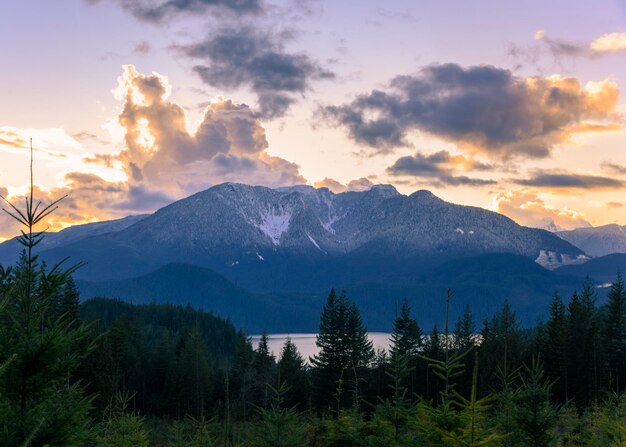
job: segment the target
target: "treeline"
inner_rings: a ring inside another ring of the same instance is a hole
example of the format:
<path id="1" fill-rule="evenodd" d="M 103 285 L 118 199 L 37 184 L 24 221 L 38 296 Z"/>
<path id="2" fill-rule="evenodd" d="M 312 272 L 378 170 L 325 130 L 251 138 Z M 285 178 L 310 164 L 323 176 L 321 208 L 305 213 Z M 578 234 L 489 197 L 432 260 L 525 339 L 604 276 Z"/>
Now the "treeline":
<path id="1" fill-rule="evenodd" d="M 255 349 L 248 337 L 223 318 L 187 307 L 155 304 L 137 306 L 111 299 L 93 299 L 79 305 L 79 295 L 69 272 L 39 264 L 25 252 L 17 266 L 0 269 L 0 445 L 186 446 L 482 446 L 623 446 L 626 440 L 626 291 L 620 275 L 610 289 L 607 306 L 596 306 L 596 289 L 589 279 L 566 303 L 555 294 L 547 323 L 522 329 L 508 303 L 478 326 L 468 308 L 456 323 L 432 327 L 426 335 L 416 322 L 406 301 L 399 308 L 393 326 L 390 351 L 375 351 L 354 301 L 332 289 L 320 317 L 317 356 L 305 360 L 288 339 L 277 358 L 269 350 L 266 335 Z M 446 305 L 455 305 L 451 292 Z"/>

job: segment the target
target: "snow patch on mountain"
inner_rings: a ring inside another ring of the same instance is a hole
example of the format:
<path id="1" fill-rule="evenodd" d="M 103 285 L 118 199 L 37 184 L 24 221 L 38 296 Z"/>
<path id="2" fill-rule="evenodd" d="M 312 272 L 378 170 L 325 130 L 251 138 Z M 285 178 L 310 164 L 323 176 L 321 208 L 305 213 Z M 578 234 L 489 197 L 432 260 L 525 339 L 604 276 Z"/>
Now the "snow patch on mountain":
<path id="1" fill-rule="evenodd" d="M 588 261 L 591 258 L 582 254 L 576 256 L 558 253 L 554 251 L 545 250 L 541 250 L 538 256 L 534 261 L 546 269 L 552 270 L 567 265 L 572 265 L 581 264 Z"/>
<path id="2" fill-rule="evenodd" d="M 326 253 L 318 244 L 312 236 L 307 232 L 308 233 L 306 233 L 309 239 L 317 249 L 324 253 Z"/>
<path id="3" fill-rule="evenodd" d="M 277 214 L 274 209 L 261 215 L 261 222 L 257 227 L 272 240 L 274 245 L 280 245 L 280 239 L 283 233 L 288 231 L 292 216 L 291 210 L 286 210 L 282 209 Z"/>

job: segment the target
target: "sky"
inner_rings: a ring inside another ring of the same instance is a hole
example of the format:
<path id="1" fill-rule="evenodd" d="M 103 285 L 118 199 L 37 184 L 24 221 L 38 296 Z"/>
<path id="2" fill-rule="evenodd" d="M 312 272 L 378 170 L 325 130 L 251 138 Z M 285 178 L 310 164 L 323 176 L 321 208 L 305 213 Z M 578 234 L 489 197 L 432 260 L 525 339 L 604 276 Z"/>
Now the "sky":
<path id="1" fill-rule="evenodd" d="M 149 212 L 225 180 L 272 187 L 305 183 L 337 192 L 368 189 L 373 184 L 392 184 L 405 195 L 426 188 L 447 201 L 486 208 L 505 214 L 521 224 L 552 229 L 570 229 L 589 225 L 626 224 L 626 120 L 626 2 L 620 0 L 568 1 L 440 0 L 436 1 L 218 0 L 62 0 L 51 2 L 25 0 L 0 3 L 0 132 L 0 195 L 19 204 L 28 189 L 29 140 L 33 141 L 36 195 L 46 202 L 70 194 L 47 224 L 52 231 L 74 224 Z M 0 238 L 9 238 L 19 230 L 5 215 L 0 218 Z"/>

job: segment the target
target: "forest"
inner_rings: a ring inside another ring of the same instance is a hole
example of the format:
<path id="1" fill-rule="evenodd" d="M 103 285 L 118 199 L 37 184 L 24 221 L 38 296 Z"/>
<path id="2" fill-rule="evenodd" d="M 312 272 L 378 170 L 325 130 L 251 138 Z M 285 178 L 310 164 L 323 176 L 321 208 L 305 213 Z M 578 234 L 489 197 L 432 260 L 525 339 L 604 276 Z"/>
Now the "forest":
<path id="1" fill-rule="evenodd" d="M 17 265 L 0 267 L 0 446 L 513 446 L 624 446 L 626 437 L 626 289 L 619 273 L 611 287 L 606 306 L 597 307 L 595 286 L 589 279 L 570 297 L 553 296 L 547 321 L 529 328 L 521 326 L 508 302 L 485 321 L 475 322 L 469 307 L 457 322 L 448 322 L 447 314 L 455 299 L 452 291 L 442 298 L 446 304 L 445 324 L 422 330 L 405 302 L 398 307 L 389 352 L 374 350 L 354 301 L 341 291 L 331 290 L 321 313 L 316 356 L 305 360 L 288 339 L 277 358 L 269 351 L 266 335 L 255 348 L 246 333 L 223 318 L 191 308 L 161 304 L 134 305 L 102 297 L 82 302 L 71 275 L 80 266 L 48 265 L 39 261 L 35 250 L 44 233 L 32 230 L 54 208 L 37 206 L 30 196 L 25 210 L 11 208 L 12 215 L 26 227 L 19 239 L 24 249 Z"/>

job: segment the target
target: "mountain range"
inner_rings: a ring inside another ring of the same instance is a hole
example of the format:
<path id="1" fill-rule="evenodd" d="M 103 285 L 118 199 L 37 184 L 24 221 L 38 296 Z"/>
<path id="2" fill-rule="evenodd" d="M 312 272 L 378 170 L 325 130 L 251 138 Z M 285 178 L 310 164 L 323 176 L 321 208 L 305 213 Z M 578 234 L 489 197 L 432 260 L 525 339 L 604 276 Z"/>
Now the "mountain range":
<path id="1" fill-rule="evenodd" d="M 227 182 L 168 205 L 152 214 L 72 227 L 47 235 L 40 248 L 40 256 L 51 264 L 69 256 L 71 260 L 88 262 L 76 274 L 84 298 L 101 294 L 136 301 L 171 301 L 213 310 L 248 330 L 289 331 L 314 330 L 325 295 L 331 287 L 344 288 L 358 303 L 371 330 L 388 330 L 397 300 L 407 297 L 426 327 L 441 317 L 442 296 L 448 286 L 457 290 L 455 313 L 460 313 L 469 304 L 480 318 L 508 298 L 528 321 L 541 316 L 555 288 L 567 293 L 580 285 L 580 276 L 563 269 L 581 267 L 590 259 L 587 251 L 548 231 L 520 226 L 509 218 L 481 208 L 449 204 L 424 189 L 407 196 L 388 185 L 377 185 L 367 191 L 336 194 L 327 189 L 299 186 L 273 189 Z M 14 263 L 18 249 L 14 240 L 0 244 L 0 264 Z"/>
<path id="2" fill-rule="evenodd" d="M 615 224 L 593 227 L 585 227 L 567 231 L 563 231 L 555 232 L 558 236 L 576 246 L 588 254 L 595 257 L 618 253 L 626 253 L 626 226 L 622 226 Z"/>

